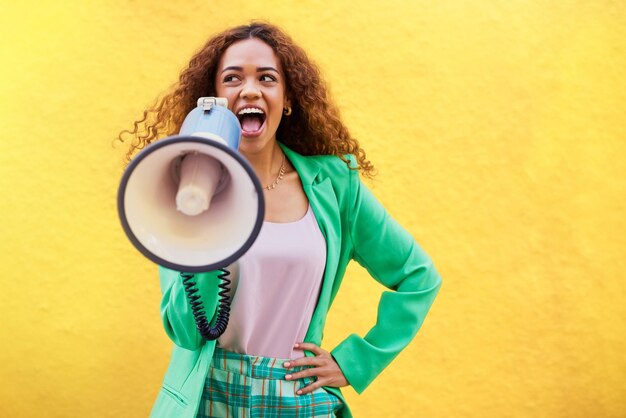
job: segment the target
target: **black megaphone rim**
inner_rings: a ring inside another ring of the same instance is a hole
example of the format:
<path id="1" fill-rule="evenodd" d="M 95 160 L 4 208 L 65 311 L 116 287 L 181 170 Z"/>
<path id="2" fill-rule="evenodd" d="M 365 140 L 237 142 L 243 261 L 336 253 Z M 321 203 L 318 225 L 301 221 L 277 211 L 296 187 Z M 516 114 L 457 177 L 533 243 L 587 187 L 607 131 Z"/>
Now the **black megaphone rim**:
<path id="1" fill-rule="evenodd" d="M 147 258 L 159 265 L 180 272 L 198 273 L 212 271 L 226 267 L 241 258 L 253 244 L 260 232 L 263 223 L 265 208 L 263 189 L 254 170 L 249 163 L 240 153 L 225 144 L 204 137 L 184 135 L 175 135 L 157 141 L 151 144 L 134 157 L 127 167 L 122 177 L 118 190 L 117 203 L 118 213 L 123 228 L 127 236 L 133 245 Z M 253 229 L 244 244 L 233 254 L 217 262 L 201 266 L 187 266 L 173 263 L 156 255 L 145 247 L 133 233 L 125 213 L 124 204 L 126 190 L 130 177 L 139 163 L 149 155 L 160 148 L 182 142 L 200 143 L 218 148 L 228 154 L 241 164 L 249 176 L 259 197 L 257 216 Z"/>

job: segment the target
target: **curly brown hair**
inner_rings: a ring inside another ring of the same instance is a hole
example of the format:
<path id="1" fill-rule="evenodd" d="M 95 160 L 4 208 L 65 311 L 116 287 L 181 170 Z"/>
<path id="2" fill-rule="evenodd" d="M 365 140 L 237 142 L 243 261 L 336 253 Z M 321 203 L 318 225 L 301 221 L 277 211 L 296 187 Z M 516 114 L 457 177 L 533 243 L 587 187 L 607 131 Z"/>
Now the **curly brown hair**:
<path id="1" fill-rule="evenodd" d="M 156 101 L 154 105 L 144 110 L 142 119 L 135 121 L 133 130 L 123 130 L 117 138 L 124 143 L 123 136 L 130 134 L 133 138 L 126 156 L 128 162 L 134 153 L 161 137 L 177 134 L 187 114 L 197 106 L 198 97 L 216 96 L 216 73 L 220 58 L 226 49 L 235 42 L 251 38 L 257 38 L 269 45 L 277 55 L 285 73 L 286 85 L 286 93 L 291 100 L 292 115 L 282 118 L 276 134 L 278 140 L 302 155 L 336 155 L 349 165 L 344 155 L 352 154 L 356 157 L 357 167 L 366 176 L 371 178 L 374 174 L 374 168 L 356 139 L 352 137 L 340 118 L 338 110 L 329 97 L 325 83 L 321 78 L 319 69 L 308 57 L 304 50 L 295 44 L 289 36 L 276 26 L 263 22 L 252 22 L 251 24 L 239 26 L 222 32 L 210 39 L 191 59 L 187 68 L 182 71 L 178 82 L 173 85 L 170 92 Z"/>

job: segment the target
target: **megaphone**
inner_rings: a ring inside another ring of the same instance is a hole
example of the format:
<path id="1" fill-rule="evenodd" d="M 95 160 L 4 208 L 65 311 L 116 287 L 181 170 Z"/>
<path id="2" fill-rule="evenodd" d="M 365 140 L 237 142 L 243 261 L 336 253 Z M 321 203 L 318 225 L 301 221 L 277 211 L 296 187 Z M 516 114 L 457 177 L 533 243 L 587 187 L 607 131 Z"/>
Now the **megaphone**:
<path id="1" fill-rule="evenodd" d="M 118 192 L 118 211 L 123 228 L 130 240 L 145 257 L 160 265 L 180 272 L 207 272 L 227 266 L 238 259 L 250 248 L 260 231 L 264 215 L 264 199 L 261 185 L 251 166 L 237 151 L 241 133 L 239 121 L 218 98 L 200 98 L 197 107 L 190 112 L 183 123 L 179 134 L 154 142 L 139 153 L 130 163 L 123 175 Z"/>
<path id="2" fill-rule="evenodd" d="M 227 99 L 210 97 L 199 98 L 196 107 L 185 118 L 179 134 L 152 143 L 135 156 L 124 172 L 118 191 L 118 212 L 124 231 L 134 246 L 146 257 L 157 264 L 183 273 L 184 282 L 194 313 L 204 314 L 194 298 L 190 273 L 205 272 L 222 269 L 239 259 L 254 243 L 262 226 L 265 206 L 262 187 L 252 167 L 237 151 L 241 135 L 240 123 L 235 115 L 227 109 Z M 226 293 L 224 289 L 220 294 L 223 301 Z M 210 340 L 217 336 L 212 334 Z"/>

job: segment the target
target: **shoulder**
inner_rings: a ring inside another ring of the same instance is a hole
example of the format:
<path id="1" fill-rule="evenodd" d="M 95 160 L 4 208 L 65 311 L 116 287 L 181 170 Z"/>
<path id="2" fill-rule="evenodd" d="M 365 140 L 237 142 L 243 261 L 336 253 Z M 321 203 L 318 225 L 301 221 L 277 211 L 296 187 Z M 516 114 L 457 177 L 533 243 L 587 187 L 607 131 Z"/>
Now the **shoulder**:
<path id="1" fill-rule="evenodd" d="M 355 167 L 355 158 L 351 155 L 344 156 L 345 160 L 337 156 L 331 155 L 320 155 L 309 157 L 319 168 L 319 172 L 314 183 L 320 184 L 317 188 L 318 191 L 325 191 L 327 197 L 336 201 L 340 213 L 347 218 L 349 213 L 354 204 L 354 197 L 358 192 L 360 181 L 359 171 Z"/>
<path id="2" fill-rule="evenodd" d="M 319 164 L 321 169 L 324 173 L 342 175 L 346 175 L 351 172 L 358 173 L 358 171 L 354 169 L 356 166 L 356 158 L 351 154 L 343 155 L 343 159 L 335 155 L 319 155 L 307 157 Z"/>
<path id="3" fill-rule="evenodd" d="M 281 144 L 281 145 L 300 176 L 304 185 L 316 184 L 327 181 L 330 181 L 336 192 L 343 193 L 347 192 L 354 183 L 359 181 L 359 173 L 355 166 L 357 166 L 356 159 L 353 155 L 346 155 L 342 158 L 335 155 L 319 155 L 305 156 L 296 152 Z"/>
<path id="4" fill-rule="evenodd" d="M 357 172 L 355 169 L 357 165 L 355 156 L 351 154 L 344 155 L 343 158 L 335 155 L 303 155 L 281 144 L 284 150 L 295 165 L 310 169 L 312 171 L 316 172 L 319 170 L 323 174 L 346 174 L 352 171 Z"/>

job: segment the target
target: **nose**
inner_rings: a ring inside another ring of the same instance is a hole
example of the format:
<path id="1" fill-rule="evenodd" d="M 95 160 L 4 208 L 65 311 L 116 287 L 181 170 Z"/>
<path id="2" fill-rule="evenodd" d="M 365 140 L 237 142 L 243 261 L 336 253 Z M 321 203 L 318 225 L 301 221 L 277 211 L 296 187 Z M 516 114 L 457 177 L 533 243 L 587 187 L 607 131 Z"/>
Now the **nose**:
<path id="1" fill-rule="evenodd" d="M 257 99 L 261 97 L 261 92 L 258 86 L 253 82 L 247 82 L 243 87 L 240 93 L 240 97 L 244 99 Z"/>

